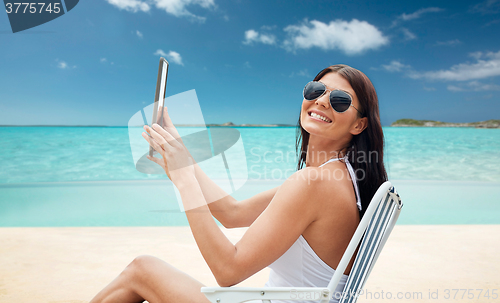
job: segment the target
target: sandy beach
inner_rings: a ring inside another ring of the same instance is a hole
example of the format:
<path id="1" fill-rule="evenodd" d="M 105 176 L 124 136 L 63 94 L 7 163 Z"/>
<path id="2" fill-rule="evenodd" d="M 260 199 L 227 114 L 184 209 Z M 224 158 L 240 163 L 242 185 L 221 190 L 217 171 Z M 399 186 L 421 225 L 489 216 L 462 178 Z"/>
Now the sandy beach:
<path id="1" fill-rule="evenodd" d="M 217 286 L 216 282 L 197 247 L 188 227 L 73 227 L 69 228 L 0 228 L 0 302 L 32 303 L 87 302 L 104 286 L 112 280 L 134 257 L 144 254 L 157 256 L 189 274 L 208 286 Z M 397 225 L 394 230 L 372 273 L 358 302 L 371 302 L 394 301 L 397 297 L 406 302 L 500 302 L 498 295 L 500 288 L 500 260 L 498 256 L 500 225 Z M 263 286 L 267 279 L 269 269 L 264 269 L 237 286 Z M 230 240 L 236 243 L 246 229 L 223 230 Z M 485 295 L 488 290 L 489 300 Z"/>

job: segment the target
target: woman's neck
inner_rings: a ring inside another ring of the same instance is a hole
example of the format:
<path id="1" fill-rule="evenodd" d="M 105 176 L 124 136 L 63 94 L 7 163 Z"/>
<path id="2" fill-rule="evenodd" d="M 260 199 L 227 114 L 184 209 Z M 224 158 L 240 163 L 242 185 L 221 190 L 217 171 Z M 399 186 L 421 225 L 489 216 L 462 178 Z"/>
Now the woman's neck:
<path id="1" fill-rule="evenodd" d="M 308 144 L 307 148 L 306 161 L 306 167 L 318 167 L 330 159 L 342 157 L 344 156 L 347 149 L 347 144 L 332 140 L 325 140 L 325 138 L 312 135 L 310 135 Z"/>

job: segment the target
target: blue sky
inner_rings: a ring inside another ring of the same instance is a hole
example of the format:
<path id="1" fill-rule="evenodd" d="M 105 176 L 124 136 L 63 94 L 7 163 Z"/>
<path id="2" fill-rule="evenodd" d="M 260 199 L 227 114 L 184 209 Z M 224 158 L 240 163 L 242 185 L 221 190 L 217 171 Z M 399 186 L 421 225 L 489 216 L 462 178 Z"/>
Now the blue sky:
<path id="1" fill-rule="evenodd" d="M 299 1 L 146 0 L 86 0 L 79 3 L 72 11 L 50 22 L 12 35 L 6 12 L 0 15 L 0 125 L 102 125 L 125 126 L 134 113 L 153 101 L 159 56 L 164 54 L 170 62 L 167 96 L 195 88 L 207 123 L 278 123 L 295 124 L 299 114 L 303 87 L 321 69 L 332 64 L 343 63 L 360 69 L 372 80 L 378 92 L 383 126 L 401 118 L 427 119 L 454 122 L 468 122 L 500 118 L 500 0 L 472 1 L 388 1 L 381 3 L 369 1 Z"/>

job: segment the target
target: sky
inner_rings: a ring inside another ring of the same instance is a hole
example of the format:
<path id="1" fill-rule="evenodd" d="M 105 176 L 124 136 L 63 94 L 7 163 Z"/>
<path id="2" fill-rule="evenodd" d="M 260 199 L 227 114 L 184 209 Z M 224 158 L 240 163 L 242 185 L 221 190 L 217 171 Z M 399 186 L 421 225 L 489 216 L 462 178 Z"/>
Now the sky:
<path id="1" fill-rule="evenodd" d="M 378 93 L 382 123 L 385 127 L 400 118 L 424 119 L 451 122 L 472 122 L 500 118 L 500 0 L 472 1 L 322 1 L 178 0 L 84 0 L 64 16 L 31 29 L 13 34 L 6 13 L 0 13 L 0 125 L 93 125 L 126 126 L 132 115 L 154 101 L 159 58 L 164 55 L 170 62 L 167 97 L 195 88 L 206 123 L 296 124 L 300 111 L 303 87 L 322 69 L 333 64 L 347 64 L 362 71 L 371 79 Z"/>

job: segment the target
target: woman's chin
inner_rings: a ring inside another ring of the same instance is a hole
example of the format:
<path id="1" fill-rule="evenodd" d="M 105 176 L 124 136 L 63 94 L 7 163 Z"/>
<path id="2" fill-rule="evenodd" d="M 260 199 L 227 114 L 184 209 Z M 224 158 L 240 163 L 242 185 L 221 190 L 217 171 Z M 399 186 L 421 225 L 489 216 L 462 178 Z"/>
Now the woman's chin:
<path id="1" fill-rule="evenodd" d="M 322 122 L 310 121 L 305 122 L 307 123 L 302 124 L 302 127 L 310 134 L 319 135 L 323 134 L 324 136 L 326 131 L 325 127 L 327 124 Z"/>
<path id="2" fill-rule="evenodd" d="M 316 126 L 312 126 L 308 127 L 304 127 L 304 129 L 308 132 L 310 136 L 317 136 L 322 137 L 326 136 L 326 135 L 325 131 L 320 129 Z"/>

